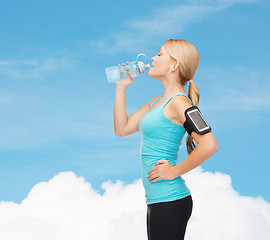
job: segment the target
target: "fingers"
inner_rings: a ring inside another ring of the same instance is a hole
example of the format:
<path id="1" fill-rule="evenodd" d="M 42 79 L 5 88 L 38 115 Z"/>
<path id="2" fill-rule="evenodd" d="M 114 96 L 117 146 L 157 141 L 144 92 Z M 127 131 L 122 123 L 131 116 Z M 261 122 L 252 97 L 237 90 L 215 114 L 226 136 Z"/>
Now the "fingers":
<path id="1" fill-rule="evenodd" d="M 150 175 L 147 177 L 149 181 L 150 181 L 160 176 L 158 175 L 160 174 L 156 173 L 151 175 Z"/>
<path id="2" fill-rule="evenodd" d="M 148 178 L 153 176 L 154 175 L 160 174 L 159 173 L 159 168 L 158 170 L 155 166 L 148 174 Z"/>
<path id="3" fill-rule="evenodd" d="M 149 174 L 154 173 L 158 171 L 159 171 L 159 167 L 161 166 L 158 165 L 156 166 L 155 166 L 147 173 Z"/>
<path id="4" fill-rule="evenodd" d="M 122 63 L 122 65 L 125 65 L 125 63 Z M 127 65 L 129 62 L 126 62 Z M 120 66 L 120 64 L 117 65 Z"/>
<path id="5" fill-rule="evenodd" d="M 150 182 L 153 183 L 154 183 L 158 181 L 163 180 L 159 177 L 154 180 Z"/>

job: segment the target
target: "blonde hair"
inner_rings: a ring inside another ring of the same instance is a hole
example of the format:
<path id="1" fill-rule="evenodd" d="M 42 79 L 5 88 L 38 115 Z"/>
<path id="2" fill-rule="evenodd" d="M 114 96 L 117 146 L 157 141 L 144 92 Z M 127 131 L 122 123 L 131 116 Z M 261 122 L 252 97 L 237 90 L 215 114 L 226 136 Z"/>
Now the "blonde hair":
<path id="1" fill-rule="evenodd" d="M 169 39 L 164 45 L 165 49 L 174 61 L 176 60 L 180 63 L 179 72 L 180 80 L 181 84 L 185 86 L 189 80 L 188 97 L 191 99 L 193 106 L 198 106 L 200 94 L 198 89 L 193 80 L 195 74 L 199 64 L 199 53 L 194 45 L 184 40 Z M 196 146 L 191 135 L 188 135 L 186 143 L 187 151 L 189 155 L 193 150 L 194 150 Z"/>

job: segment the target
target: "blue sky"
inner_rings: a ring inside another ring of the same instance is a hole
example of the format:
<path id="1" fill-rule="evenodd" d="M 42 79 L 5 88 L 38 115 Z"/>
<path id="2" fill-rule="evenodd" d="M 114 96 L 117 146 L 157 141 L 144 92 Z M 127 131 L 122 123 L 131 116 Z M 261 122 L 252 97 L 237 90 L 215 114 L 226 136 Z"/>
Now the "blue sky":
<path id="1" fill-rule="evenodd" d="M 136 59 L 137 54 L 146 53 L 148 63 L 167 40 L 171 38 L 187 40 L 196 46 L 200 55 L 200 63 L 194 78 L 200 92 L 200 101 L 199 106 L 211 126 L 219 144 L 219 151 L 201 166 L 206 171 L 230 174 L 233 188 L 241 195 L 254 197 L 260 195 L 269 203 L 270 195 L 269 156 L 268 152 L 269 138 L 270 103 L 268 99 L 270 91 L 269 66 L 270 39 L 269 28 L 269 2 L 256 0 L 180 1 L 150 1 L 141 3 L 137 1 L 84 1 L 80 0 L 54 1 L 6 1 L 1 4 L 0 13 L 1 36 L 0 43 L 0 201 L 12 201 L 20 203 L 36 183 L 47 181 L 59 172 L 72 171 L 79 176 L 83 176 L 95 189 L 99 189 L 103 182 L 110 180 L 114 182 L 119 179 L 129 184 L 140 177 L 140 136 L 139 132 L 123 138 L 114 135 L 113 116 L 115 85 L 107 83 L 105 68 Z M 126 95 L 126 104 L 128 116 L 136 111 L 152 98 L 164 92 L 163 85 L 156 79 L 150 78 L 145 74 L 135 79 L 135 83 L 128 87 Z M 183 144 L 179 154 L 179 162 L 187 157 L 186 149 Z"/>

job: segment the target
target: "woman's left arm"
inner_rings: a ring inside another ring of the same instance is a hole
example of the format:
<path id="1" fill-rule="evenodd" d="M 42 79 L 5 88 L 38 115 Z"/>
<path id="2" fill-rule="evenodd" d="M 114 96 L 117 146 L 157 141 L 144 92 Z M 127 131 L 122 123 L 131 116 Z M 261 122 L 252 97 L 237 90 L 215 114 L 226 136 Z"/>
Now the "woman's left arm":
<path id="1" fill-rule="evenodd" d="M 212 132 L 207 133 L 202 135 L 200 135 L 192 131 L 191 135 L 194 139 L 196 141 L 197 145 L 195 148 L 186 159 L 181 162 L 174 167 L 175 176 L 178 177 L 195 168 L 200 165 L 218 151 L 218 145 L 217 141 Z"/>

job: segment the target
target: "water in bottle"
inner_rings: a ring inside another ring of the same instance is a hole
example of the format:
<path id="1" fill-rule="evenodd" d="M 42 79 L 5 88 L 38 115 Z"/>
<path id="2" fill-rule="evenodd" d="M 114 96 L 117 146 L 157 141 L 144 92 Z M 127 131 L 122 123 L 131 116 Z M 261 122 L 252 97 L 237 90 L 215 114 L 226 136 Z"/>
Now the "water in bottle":
<path id="1" fill-rule="evenodd" d="M 146 56 L 144 55 L 146 54 L 138 54 L 136 60 L 137 61 L 130 62 L 129 64 L 118 66 L 109 67 L 105 69 L 105 70 L 107 77 L 109 83 L 114 83 L 121 80 L 128 79 L 129 79 L 129 77 L 128 73 L 131 72 L 136 78 L 139 74 L 143 74 L 147 68 L 150 68 L 150 64 L 145 64 L 144 62 L 138 61 L 137 60 L 139 56 L 142 55 Z"/>

